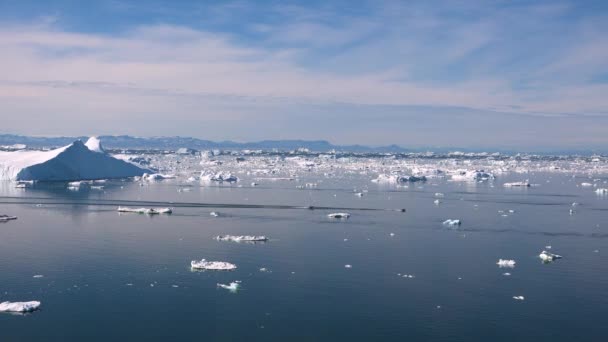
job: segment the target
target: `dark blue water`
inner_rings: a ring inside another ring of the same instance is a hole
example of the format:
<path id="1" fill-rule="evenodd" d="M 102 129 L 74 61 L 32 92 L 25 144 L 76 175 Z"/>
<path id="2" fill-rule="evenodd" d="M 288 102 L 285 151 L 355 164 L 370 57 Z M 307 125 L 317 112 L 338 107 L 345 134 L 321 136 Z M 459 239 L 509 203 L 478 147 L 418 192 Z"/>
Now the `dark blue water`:
<path id="1" fill-rule="evenodd" d="M 30 190 L 14 189 L 12 183 L 1 184 L 0 213 L 18 216 L 18 220 L 0 224 L 0 301 L 41 300 L 42 310 L 26 315 L 0 314 L 1 341 L 215 340 L 312 341 L 358 340 L 507 341 L 603 341 L 608 335 L 608 219 L 608 198 L 595 195 L 591 189 L 576 187 L 582 180 L 564 176 L 540 174 L 525 176 L 541 186 L 527 189 L 506 189 L 499 184 L 460 183 L 437 180 L 404 188 L 377 185 L 364 178 L 324 179 L 316 189 L 296 190 L 298 183 L 285 181 L 265 182 L 254 188 L 248 186 L 194 187 L 188 192 L 178 192 L 177 180 L 142 187 L 133 182 L 110 182 L 103 191 L 94 190 L 68 191 L 64 185 L 42 185 Z M 379 209 L 407 209 L 406 213 L 382 210 L 346 210 L 353 215 L 346 221 L 329 220 L 325 215 L 336 210 L 218 207 L 202 207 L 209 203 L 257 205 L 268 204 Z M 173 202 L 173 215 L 151 217 L 135 214 L 120 214 L 115 211 L 121 200 Z M 234 262 L 239 268 L 231 272 L 191 272 L 190 260 L 202 258 Z M 263 245 L 214 241 L 219 234 L 249 234 L 270 236 L 271 240 Z M 550 264 L 541 264 L 538 254 L 548 245 L 564 258 Z M 234 294 L 215 285 L 241 279 L 241 290 Z M 495 264 L 499 258 L 516 259 L 515 269 L 501 269 Z M 448 218 L 462 219 L 463 224 L 455 230 L 441 225 Z M 435 192 L 446 194 L 439 206 L 433 204 Z M 361 198 L 353 195 L 354 188 L 370 190 Z M 220 211 L 221 217 L 209 217 L 210 211 Z M 524 302 L 512 299 L 518 294 L 525 297 Z M 571 216 L 572 202 L 580 203 Z M 397 274 L 412 274 L 415 278 L 403 278 Z M 263 266 L 271 272 L 259 272 Z"/>

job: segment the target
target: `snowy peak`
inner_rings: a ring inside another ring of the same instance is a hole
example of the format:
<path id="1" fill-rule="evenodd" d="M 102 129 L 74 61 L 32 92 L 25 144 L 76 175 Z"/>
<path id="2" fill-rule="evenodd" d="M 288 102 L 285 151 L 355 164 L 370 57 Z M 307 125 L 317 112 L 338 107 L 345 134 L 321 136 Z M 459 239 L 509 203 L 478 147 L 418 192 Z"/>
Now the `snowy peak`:
<path id="1" fill-rule="evenodd" d="M 85 145 L 88 149 L 94 152 L 102 153 L 106 153 L 102 146 L 100 139 L 94 136 L 89 138 Z"/>

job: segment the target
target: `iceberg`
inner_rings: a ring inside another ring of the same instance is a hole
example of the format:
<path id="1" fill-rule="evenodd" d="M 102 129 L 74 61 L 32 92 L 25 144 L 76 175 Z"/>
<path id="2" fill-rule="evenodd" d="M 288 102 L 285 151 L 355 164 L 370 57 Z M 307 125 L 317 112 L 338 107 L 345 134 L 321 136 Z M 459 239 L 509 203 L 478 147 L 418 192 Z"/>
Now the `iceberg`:
<path id="1" fill-rule="evenodd" d="M 529 187 L 532 185 L 527 181 L 523 181 L 519 182 L 515 182 L 505 183 L 502 185 L 505 187 Z"/>
<path id="2" fill-rule="evenodd" d="M 458 219 L 448 219 L 443 222 L 444 225 L 453 226 L 459 226 L 461 225 L 461 221 Z"/>
<path id="3" fill-rule="evenodd" d="M 157 173 L 151 174 L 145 173 L 142 175 L 142 179 L 146 181 L 154 181 L 168 179 L 173 179 L 177 177 L 174 175 L 169 175 Z"/>
<path id="4" fill-rule="evenodd" d="M 136 208 L 122 207 L 118 207 L 117 211 L 120 212 L 127 212 L 132 213 L 147 214 L 151 215 L 158 214 L 171 214 L 172 212 L 172 208 Z"/>
<path id="5" fill-rule="evenodd" d="M 6 312 L 23 313 L 32 312 L 40 308 L 41 303 L 39 301 L 19 302 L 10 302 L 6 301 L 1 303 L 0 304 L 0 312 Z"/>
<path id="6" fill-rule="evenodd" d="M 229 235 L 221 235 L 216 237 L 216 240 L 221 241 L 245 242 L 265 242 L 269 239 L 265 236 L 253 236 L 245 235 L 241 236 Z"/>
<path id="7" fill-rule="evenodd" d="M 191 261 L 191 269 L 210 270 L 233 270 L 237 268 L 236 265 L 228 262 L 216 261 L 206 261 L 206 259 L 202 259 L 199 261 L 195 260 Z"/>
<path id="8" fill-rule="evenodd" d="M 326 215 L 329 217 L 327 218 L 338 219 L 347 219 L 351 216 L 350 215 L 349 213 L 333 213 Z"/>
<path id="9" fill-rule="evenodd" d="M 217 283 L 217 286 L 221 288 L 229 290 L 231 292 L 237 292 L 240 286 L 241 281 L 237 281 L 239 280 L 231 282 L 229 285 L 228 285 Z"/>
<path id="10" fill-rule="evenodd" d="M 551 262 L 557 259 L 561 259 L 562 257 L 562 256 L 548 252 L 543 250 L 539 255 L 540 259 L 544 262 Z"/>
<path id="11" fill-rule="evenodd" d="M 595 193 L 599 195 L 604 195 L 608 194 L 608 188 L 599 188 L 597 189 L 596 189 Z"/>
<path id="12" fill-rule="evenodd" d="M 424 182 L 428 181 L 426 176 L 416 176 L 412 175 L 412 176 L 390 175 L 380 174 L 377 178 L 372 180 L 372 182 L 383 183 L 397 183 L 420 182 Z"/>
<path id="13" fill-rule="evenodd" d="M 125 161 L 118 159 L 103 151 L 100 142 L 95 138 L 91 138 L 86 144 L 78 140 L 67 146 L 48 151 L 35 151 L 25 150 L 13 152 L 0 152 L 0 180 L 21 181 L 68 181 L 90 179 L 124 178 L 138 176 L 150 171 Z"/>
<path id="14" fill-rule="evenodd" d="M 526 298 L 524 296 L 513 296 L 513 299 L 522 301 Z"/>
<path id="15" fill-rule="evenodd" d="M 514 260 L 504 259 L 499 259 L 497 263 L 497 265 L 501 268 L 514 268 L 516 263 Z"/>
<path id="16" fill-rule="evenodd" d="M 11 216 L 2 214 L 1 216 L 0 214 L 0 222 L 6 222 L 11 220 L 15 220 L 18 218 L 15 216 Z"/>

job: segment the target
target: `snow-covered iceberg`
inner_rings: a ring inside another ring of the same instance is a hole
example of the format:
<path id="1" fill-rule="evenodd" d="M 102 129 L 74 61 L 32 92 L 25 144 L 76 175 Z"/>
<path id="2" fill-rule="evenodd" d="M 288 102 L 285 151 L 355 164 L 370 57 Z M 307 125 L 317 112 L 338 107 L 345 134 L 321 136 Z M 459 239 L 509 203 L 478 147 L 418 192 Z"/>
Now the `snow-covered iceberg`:
<path id="1" fill-rule="evenodd" d="M 560 255 L 554 254 L 543 250 L 539 255 L 539 257 L 542 261 L 547 263 L 550 262 L 551 262 L 557 259 L 561 259 L 563 257 Z"/>
<path id="2" fill-rule="evenodd" d="M 0 180 L 9 180 L 18 181 L 27 180 L 50 181 L 65 181 L 118 178 L 140 176 L 146 172 L 151 172 L 135 165 L 115 158 L 104 151 L 98 139 L 92 137 L 86 144 L 78 140 L 67 146 L 48 151 L 32 151 L 0 152 Z"/>
<path id="3" fill-rule="evenodd" d="M 499 259 L 497 263 L 497 265 L 501 268 L 514 268 L 516 263 L 515 260 L 503 259 Z"/>
<path id="4" fill-rule="evenodd" d="M 245 235 L 241 236 L 229 235 L 221 235 L 216 237 L 216 240 L 221 241 L 245 242 L 265 242 L 269 239 L 265 236 L 253 236 Z"/>
<path id="5" fill-rule="evenodd" d="M 117 211 L 120 212 L 136 213 L 143 214 L 155 215 L 156 214 L 171 214 L 173 210 L 171 209 L 173 208 L 136 208 L 122 207 L 118 207 Z"/>
<path id="6" fill-rule="evenodd" d="M 448 219 L 443 222 L 443 225 L 452 226 L 460 226 L 461 224 L 461 220 L 457 219 Z"/>
<path id="7" fill-rule="evenodd" d="M 19 302 L 10 302 L 7 301 L 0 303 L 0 312 L 8 312 L 21 313 L 32 312 L 36 310 L 40 307 L 41 303 L 39 301 Z"/>
<path id="8" fill-rule="evenodd" d="M 216 261 L 207 261 L 206 259 L 202 259 L 199 261 L 195 260 L 191 261 L 191 268 L 195 269 L 206 270 L 233 270 L 237 268 L 236 265 L 228 262 Z"/>

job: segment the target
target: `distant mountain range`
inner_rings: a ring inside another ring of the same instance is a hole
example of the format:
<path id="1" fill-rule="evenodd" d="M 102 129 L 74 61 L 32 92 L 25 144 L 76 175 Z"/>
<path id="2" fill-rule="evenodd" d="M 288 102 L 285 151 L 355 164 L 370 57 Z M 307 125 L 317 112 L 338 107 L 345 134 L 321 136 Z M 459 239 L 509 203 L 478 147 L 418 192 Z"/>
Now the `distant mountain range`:
<path id="1" fill-rule="evenodd" d="M 336 145 L 324 140 L 266 140 L 255 142 L 213 141 L 189 137 L 137 137 L 125 135 L 117 136 L 98 136 L 104 147 L 110 149 L 143 149 L 170 150 L 174 151 L 180 148 L 188 148 L 198 150 L 241 150 L 245 149 L 270 151 L 274 149 L 281 151 L 291 151 L 302 148 L 315 152 L 324 152 L 333 150 L 343 152 L 368 153 L 396 153 L 427 152 L 444 153 L 457 151 L 466 152 L 499 152 L 505 154 L 514 154 L 519 152 L 546 155 L 581 155 L 606 154 L 606 149 L 589 148 L 569 149 L 553 149 L 543 148 L 522 150 L 502 149 L 489 147 L 479 148 L 441 147 L 407 148 L 396 145 L 373 147 L 362 145 Z M 23 144 L 31 148 L 54 147 L 65 146 L 76 140 L 86 141 L 89 137 L 85 136 L 75 137 L 34 137 L 10 134 L 0 134 L 0 146 Z"/>
<path id="2" fill-rule="evenodd" d="M 119 136 L 99 136 L 103 146 L 110 149 L 151 149 L 174 150 L 185 148 L 200 150 L 220 149 L 237 150 L 249 149 L 254 150 L 269 150 L 276 149 L 282 151 L 289 151 L 303 148 L 313 151 L 323 152 L 332 150 L 354 152 L 409 152 L 410 150 L 394 145 L 378 147 L 371 147 L 360 145 L 335 145 L 327 141 L 321 140 L 308 141 L 304 140 L 267 140 L 255 142 L 244 142 L 224 141 L 218 142 L 188 137 L 136 137 L 125 135 Z M 0 134 L 0 145 L 24 144 L 31 148 L 66 146 L 76 140 L 86 141 L 89 137 L 84 136 L 78 137 L 36 137 L 8 134 Z"/>

